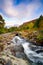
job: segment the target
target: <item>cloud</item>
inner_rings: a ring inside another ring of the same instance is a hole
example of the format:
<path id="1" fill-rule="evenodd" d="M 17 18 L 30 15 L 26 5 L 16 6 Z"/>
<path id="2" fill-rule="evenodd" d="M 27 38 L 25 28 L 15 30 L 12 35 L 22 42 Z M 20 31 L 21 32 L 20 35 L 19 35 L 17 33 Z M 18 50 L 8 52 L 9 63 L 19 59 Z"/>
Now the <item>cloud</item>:
<path id="1" fill-rule="evenodd" d="M 13 19 L 13 22 L 14 20 L 16 21 L 15 23 L 19 23 L 20 24 L 20 23 L 23 23 L 23 21 L 26 21 L 29 20 L 33 18 L 33 16 L 35 16 L 36 15 L 36 11 L 39 10 L 40 7 L 41 7 L 41 3 L 40 3 L 40 0 L 34 0 L 28 4 L 26 4 L 24 2 L 18 4 L 18 5 L 13 5 L 13 0 L 4 0 L 4 2 L 2 6 L 2 9 L 3 11 L 11 19 L 11 18 L 15 18 Z M 27 0 L 28 2 L 29 0 Z M 16 20 L 16 19 L 18 19 Z M 25 0 L 26 1 L 26 0 Z M 10 21 L 11 21 L 11 20 Z M 22 21 L 22 22 L 21 21 Z M 13 23 L 14 23 L 14 22 Z"/>
<path id="2" fill-rule="evenodd" d="M 7 14 L 9 16 L 13 17 L 18 15 L 18 14 L 17 10 L 13 7 L 13 3 L 12 0 L 4 0 L 4 4 L 3 9 L 6 15 Z"/>
<path id="3" fill-rule="evenodd" d="M 36 10 L 40 7 L 40 3 L 36 1 L 34 2 L 29 3 L 31 4 L 26 5 L 22 3 L 17 6 L 13 6 L 13 1 L 11 0 L 4 0 L 4 4 L 3 9 L 5 13 L 9 16 L 14 17 L 24 17 L 28 15 L 30 15 L 28 16 L 32 15 L 35 11 Z"/>

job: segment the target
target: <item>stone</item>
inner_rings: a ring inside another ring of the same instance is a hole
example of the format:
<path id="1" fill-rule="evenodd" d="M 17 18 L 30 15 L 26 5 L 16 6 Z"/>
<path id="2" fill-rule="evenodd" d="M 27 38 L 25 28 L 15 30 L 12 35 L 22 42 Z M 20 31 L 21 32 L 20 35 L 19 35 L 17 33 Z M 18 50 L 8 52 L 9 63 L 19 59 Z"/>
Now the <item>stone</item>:
<path id="1" fill-rule="evenodd" d="M 16 52 L 16 57 L 25 59 L 26 58 L 24 53 L 22 52 Z"/>
<path id="2" fill-rule="evenodd" d="M 12 64 L 11 60 L 8 60 L 6 64 L 7 65 L 12 65 Z"/>

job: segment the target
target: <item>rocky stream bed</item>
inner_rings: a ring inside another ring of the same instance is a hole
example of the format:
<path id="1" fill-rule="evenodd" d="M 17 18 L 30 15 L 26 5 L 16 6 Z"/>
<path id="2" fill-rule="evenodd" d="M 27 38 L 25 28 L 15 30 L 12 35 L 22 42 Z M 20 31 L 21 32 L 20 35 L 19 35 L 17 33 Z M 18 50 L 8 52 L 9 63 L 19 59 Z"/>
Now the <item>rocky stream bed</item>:
<path id="1" fill-rule="evenodd" d="M 27 51 L 29 49 L 27 48 L 27 44 L 26 45 L 24 43 L 28 43 L 28 42 L 26 42 L 26 40 L 23 39 L 24 39 L 17 36 L 11 35 L 12 37 L 10 39 L 9 34 L 7 35 L 7 38 L 6 38 L 6 35 L 1 35 L 4 36 L 4 39 L 2 41 L 0 41 L 0 65 L 24 65 L 25 64 L 25 65 L 43 65 L 43 51 L 42 51 L 42 54 L 39 52 L 40 54 L 39 55 L 41 54 L 42 55 L 42 58 L 40 60 L 42 60 L 42 62 L 39 61 L 38 59 L 38 63 L 37 60 L 35 60 L 36 62 L 34 62 L 34 58 L 33 57 L 32 58 L 31 57 L 29 58 L 27 55 L 29 51 L 30 55 L 32 56 L 33 54 L 32 54 L 33 52 L 31 50 Z M 38 48 L 39 49 L 39 47 L 36 47 L 34 45 L 32 45 L 32 48 L 31 45 L 29 46 L 30 48 L 35 49 L 35 48 Z M 37 53 L 35 58 L 39 59 L 37 56 Z M 43 47 L 40 47 L 41 50 L 43 50 Z M 31 59 L 33 59 L 32 61 Z M 4 41 L 4 40 L 6 40 Z M 2 43 L 3 42 L 3 43 Z M 22 43 L 23 43 L 23 44 Z M 21 44 L 22 44 L 22 45 Z M 34 47 L 33 46 L 34 46 Z M 34 54 L 35 55 L 35 54 Z"/>

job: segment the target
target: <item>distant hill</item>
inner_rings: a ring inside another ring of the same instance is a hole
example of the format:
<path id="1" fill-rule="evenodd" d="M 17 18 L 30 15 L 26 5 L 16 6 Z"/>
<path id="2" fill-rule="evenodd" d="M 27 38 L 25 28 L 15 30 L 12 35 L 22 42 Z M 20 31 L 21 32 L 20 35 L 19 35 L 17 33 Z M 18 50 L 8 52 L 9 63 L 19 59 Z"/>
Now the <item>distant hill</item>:
<path id="1" fill-rule="evenodd" d="M 31 29 L 38 30 L 43 30 L 43 17 L 42 14 L 39 18 L 31 21 L 29 21 L 25 23 L 22 23 L 24 24 L 19 27 L 21 30 L 33 30 Z"/>

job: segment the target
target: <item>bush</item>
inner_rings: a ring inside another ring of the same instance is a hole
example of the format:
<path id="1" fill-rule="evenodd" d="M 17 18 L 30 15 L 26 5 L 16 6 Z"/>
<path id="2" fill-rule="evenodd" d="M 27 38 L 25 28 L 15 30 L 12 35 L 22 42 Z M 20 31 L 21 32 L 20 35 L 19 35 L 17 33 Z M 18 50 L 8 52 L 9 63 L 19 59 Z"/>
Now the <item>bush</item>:
<path id="1" fill-rule="evenodd" d="M 41 34 L 40 33 L 37 37 L 38 40 L 43 40 L 43 35 Z"/>
<path id="2" fill-rule="evenodd" d="M 0 34 L 5 33 L 6 33 L 6 32 L 5 28 L 0 28 Z"/>

